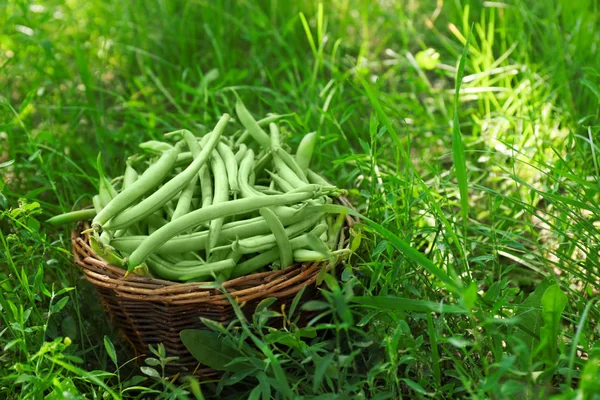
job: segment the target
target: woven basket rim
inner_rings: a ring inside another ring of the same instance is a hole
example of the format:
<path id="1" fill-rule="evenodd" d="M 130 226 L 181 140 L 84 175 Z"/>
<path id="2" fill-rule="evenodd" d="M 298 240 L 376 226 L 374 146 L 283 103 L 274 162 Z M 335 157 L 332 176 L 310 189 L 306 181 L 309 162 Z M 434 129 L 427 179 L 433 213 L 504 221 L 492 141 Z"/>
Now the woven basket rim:
<path id="1" fill-rule="evenodd" d="M 90 225 L 86 223 L 80 223 L 71 233 L 74 261 L 93 285 L 100 288 L 112 289 L 119 295 L 131 299 L 152 301 L 175 304 L 193 304 L 197 303 L 228 304 L 228 300 L 222 292 L 210 282 L 196 282 L 184 283 L 149 277 L 142 277 L 131 274 L 125 278 L 126 271 L 122 268 L 111 265 L 96 254 L 89 244 L 89 234 L 80 233 Z M 233 297 L 240 301 L 249 301 L 260 297 L 265 298 L 271 294 L 277 297 L 285 295 L 290 291 L 295 291 L 297 286 L 309 284 L 316 281 L 317 274 L 324 266 L 337 265 L 343 257 L 339 257 L 335 263 L 325 262 L 315 262 L 295 263 L 285 269 L 253 273 L 223 282 L 222 287 Z M 355 224 L 355 219 L 347 214 L 345 218 L 345 225 L 341 232 L 337 249 L 348 248 L 348 230 Z M 343 205 L 351 207 L 347 199 L 342 197 L 337 199 Z"/>

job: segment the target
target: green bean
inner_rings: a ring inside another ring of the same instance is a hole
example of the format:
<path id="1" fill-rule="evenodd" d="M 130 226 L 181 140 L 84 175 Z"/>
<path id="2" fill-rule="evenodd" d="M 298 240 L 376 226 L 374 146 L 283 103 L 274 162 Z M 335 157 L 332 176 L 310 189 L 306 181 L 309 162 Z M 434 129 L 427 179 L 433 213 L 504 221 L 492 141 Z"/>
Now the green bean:
<path id="1" fill-rule="evenodd" d="M 94 209 L 96 211 L 96 215 L 97 214 L 101 211 L 104 206 L 99 196 L 100 195 L 94 195 L 92 198 L 92 202 Z"/>
<path id="2" fill-rule="evenodd" d="M 320 253 L 325 257 L 327 258 L 331 258 L 332 254 L 330 249 L 325 242 L 323 242 L 320 238 L 315 235 L 309 234 L 308 237 L 308 242 L 310 249 L 316 251 Z"/>
<path id="3" fill-rule="evenodd" d="M 319 184 L 325 186 L 332 186 L 332 184 L 330 183 L 320 175 L 313 171 L 309 169 L 308 168 L 307 176 L 309 180 L 310 183 Z"/>
<path id="4" fill-rule="evenodd" d="M 122 191 L 129 187 L 137 180 L 139 176 L 136 170 L 131 166 L 130 162 L 126 162 L 126 169 L 123 176 L 123 180 L 121 190 Z M 114 237 L 122 237 L 128 233 L 126 229 L 122 229 L 114 232 Z"/>
<path id="5" fill-rule="evenodd" d="M 237 182 L 238 167 L 237 162 L 235 156 L 230 148 L 226 145 L 220 142 L 217 147 L 218 152 L 224 162 L 227 174 L 227 178 L 229 183 L 229 189 L 235 198 L 239 192 L 238 181 Z"/>
<path id="6" fill-rule="evenodd" d="M 137 172 L 130 164 L 131 163 L 127 163 L 123 178 L 122 191 L 126 189 L 132 185 L 138 178 L 139 176 Z"/>
<path id="7" fill-rule="evenodd" d="M 110 246 L 106 246 L 101 243 L 99 238 L 96 238 L 93 234 L 90 237 L 90 246 L 98 256 L 109 264 L 114 266 L 121 267 L 124 265 L 124 260 L 119 257 Z"/>
<path id="8" fill-rule="evenodd" d="M 244 128 L 248 130 L 249 134 L 263 147 L 268 148 L 269 146 L 269 137 L 262 129 L 257 123 L 238 96 L 235 105 L 236 113 L 240 121 Z"/>
<path id="9" fill-rule="evenodd" d="M 110 181 L 105 174 L 102 164 L 101 154 L 99 153 L 97 160 L 97 169 L 99 176 L 99 194 L 102 201 L 106 204 L 115 197 L 117 196 L 117 192 Z"/>
<path id="10" fill-rule="evenodd" d="M 308 183 L 308 180 L 304 172 L 297 163 L 293 156 L 292 156 L 286 151 L 282 148 L 279 148 L 274 151 L 275 153 L 275 157 L 281 159 L 289 169 L 291 169 L 298 178 L 305 183 Z"/>
<path id="11" fill-rule="evenodd" d="M 295 188 L 277 174 L 270 171 L 266 171 L 271 177 L 273 182 L 275 182 L 279 187 L 279 188 L 285 192 L 289 192 L 293 190 Z"/>
<path id="12" fill-rule="evenodd" d="M 187 185 L 194 175 L 198 174 L 199 170 L 209 157 L 217 144 L 220 136 L 223 132 L 227 123 L 230 119 L 229 115 L 224 114 L 215 127 L 208 140 L 207 144 L 200 153 L 188 167 L 184 171 L 173 178 L 155 192 L 133 207 L 121 213 L 108 222 L 107 227 L 110 225 L 110 229 L 116 229 L 120 227 L 125 227 L 142 219 L 153 212 L 158 209 L 167 202 Z"/>
<path id="13" fill-rule="evenodd" d="M 274 195 L 283 194 L 284 192 L 275 189 L 271 189 L 270 187 L 261 186 L 259 185 L 255 185 L 254 188 L 256 190 L 266 195 Z"/>
<path id="14" fill-rule="evenodd" d="M 328 259 L 328 257 L 319 252 L 311 250 L 305 249 L 298 249 L 293 251 L 293 257 L 296 262 L 304 262 L 319 261 L 323 261 Z"/>
<path id="15" fill-rule="evenodd" d="M 228 179 L 226 179 L 227 171 L 225 164 L 218 152 L 214 152 L 211 163 L 214 179 L 214 188 L 213 205 L 217 205 L 226 202 L 229 198 L 229 194 Z M 215 246 L 222 226 L 225 218 L 217 218 L 210 221 L 208 245 L 206 249 L 206 258 L 210 259 L 210 249 Z"/>
<path id="16" fill-rule="evenodd" d="M 280 177 L 287 181 L 290 185 L 296 188 L 302 187 L 307 184 L 301 180 L 283 161 L 278 155 L 279 154 L 274 154 L 274 163 L 276 167 L 277 171 Z"/>
<path id="17" fill-rule="evenodd" d="M 186 164 L 192 161 L 194 157 L 190 151 L 186 151 L 188 152 L 180 152 L 177 157 L 175 163 L 175 165 L 180 166 L 178 165 Z"/>
<path id="18" fill-rule="evenodd" d="M 103 231 L 99 238 L 101 246 L 109 246 L 112 236 L 108 231 Z"/>
<path id="19" fill-rule="evenodd" d="M 55 225 L 60 225 L 67 224 L 79 221 L 88 221 L 94 218 L 97 213 L 95 209 L 85 209 L 83 210 L 73 211 L 54 216 L 47 220 L 48 223 Z"/>
<path id="20" fill-rule="evenodd" d="M 302 139 L 298 147 L 295 157 L 296 161 L 298 165 L 304 173 L 307 173 L 313 153 L 317 138 L 317 132 L 312 132 L 305 135 Z"/>
<path id="21" fill-rule="evenodd" d="M 243 198 L 247 198 L 259 196 L 262 196 L 263 194 L 255 190 L 249 183 L 249 176 L 251 172 L 254 161 L 254 153 L 252 149 L 248 149 L 245 154 L 238 171 L 238 182 L 241 195 Z"/>
<path id="22" fill-rule="evenodd" d="M 167 143 L 159 141 L 151 140 L 152 141 L 143 142 L 138 146 L 144 150 L 147 150 L 154 154 L 161 154 L 165 152 L 170 150 L 173 146 Z"/>
<path id="23" fill-rule="evenodd" d="M 270 150 L 275 151 L 281 147 L 280 134 L 279 128 L 278 128 L 277 124 L 273 123 L 269 123 L 270 135 Z"/>
<path id="24" fill-rule="evenodd" d="M 278 115 L 276 114 L 270 115 L 265 118 L 262 119 L 257 121 L 256 122 L 260 127 L 265 126 L 282 118 L 283 118 L 294 115 L 294 113 L 290 113 L 288 114 Z M 250 134 L 248 130 L 245 130 L 241 135 L 235 142 L 235 146 L 241 146 L 246 139 L 247 139 Z"/>
<path id="25" fill-rule="evenodd" d="M 243 254 L 247 254 L 251 253 L 260 252 L 274 247 L 277 242 L 277 238 L 275 234 L 271 233 L 271 234 L 260 236 L 256 236 L 243 239 L 239 239 L 232 245 L 232 249 Z M 295 237 L 314 225 L 322 217 L 322 213 L 317 213 L 306 218 L 285 228 L 284 232 L 287 237 Z"/>
<path id="26" fill-rule="evenodd" d="M 241 214 L 259 209 L 263 207 L 268 207 L 289 204 L 294 204 L 311 198 L 317 193 L 309 192 L 300 192 L 275 196 L 253 197 L 234 200 L 225 203 L 214 205 L 194 211 L 188 214 L 186 218 L 180 218 L 170 222 L 152 234 L 131 254 L 128 264 L 130 270 L 140 264 L 155 250 L 173 237 L 183 232 L 188 229 L 199 225 L 205 221 L 227 216 Z"/>
<path id="27" fill-rule="evenodd" d="M 292 250 L 287 233 L 281 222 L 271 210 L 267 208 L 261 208 L 259 211 L 261 215 L 267 222 L 272 232 L 272 234 L 275 238 L 280 255 L 281 268 L 285 268 L 293 263 L 292 254 Z"/>
<path id="28" fill-rule="evenodd" d="M 92 222 L 92 227 L 100 228 L 108 221 L 118 213 L 123 210 L 157 185 L 168 173 L 174 162 L 179 149 L 171 146 L 168 150 L 164 152 L 156 163 L 151 165 L 131 186 L 125 189 L 105 206 Z"/>
<path id="29" fill-rule="evenodd" d="M 201 167 L 198 173 L 201 190 L 202 203 L 202 207 L 206 207 L 211 205 L 213 201 L 212 181 L 210 171 L 207 163 Z M 186 143 L 190 149 L 192 155 L 195 158 L 199 156 L 202 150 L 200 143 L 198 143 L 197 138 L 185 129 L 182 134 Z"/>
<path id="30" fill-rule="evenodd" d="M 247 147 L 244 143 L 240 144 L 238 151 L 235 154 L 235 158 L 238 165 L 240 164 L 243 159 L 244 156 L 246 151 L 247 151 Z"/>
<path id="31" fill-rule="evenodd" d="M 188 213 L 190 208 L 192 199 L 194 194 L 194 191 L 198 181 L 198 175 L 196 174 L 188 184 L 182 192 L 178 200 L 177 205 L 175 209 L 171 218 L 173 220 L 178 218 Z"/>

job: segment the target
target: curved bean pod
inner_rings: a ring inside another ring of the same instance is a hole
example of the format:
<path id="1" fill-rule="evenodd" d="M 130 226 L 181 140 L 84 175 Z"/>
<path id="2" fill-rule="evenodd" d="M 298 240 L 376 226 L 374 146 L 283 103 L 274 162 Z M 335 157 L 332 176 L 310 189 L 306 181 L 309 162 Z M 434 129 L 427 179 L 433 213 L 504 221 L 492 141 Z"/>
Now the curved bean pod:
<path id="1" fill-rule="evenodd" d="M 284 268 L 292 264 L 293 260 L 292 255 L 292 250 L 287 233 L 281 222 L 271 210 L 267 208 L 261 208 L 259 211 L 269 226 L 276 241 L 277 246 L 279 250 L 281 267 Z M 233 252 L 237 252 L 235 248 Z"/>
<path id="2" fill-rule="evenodd" d="M 235 153 L 235 157 L 236 161 L 238 164 L 239 165 L 243 159 L 246 151 L 247 151 L 247 147 L 244 143 L 240 144 L 238 151 Z"/>
<path id="3" fill-rule="evenodd" d="M 177 205 L 175 209 L 171 218 L 173 220 L 178 218 L 188 213 L 194 193 L 198 180 L 198 175 L 196 174 L 188 184 L 182 192 L 178 200 Z"/>
<path id="4" fill-rule="evenodd" d="M 259 196 L 265 196 L 256 190 L 251 186 L 249 182 L 249 178 L 251 173 L 254 162 L 254 152 L 252 149 L 248 149 L 240 165 L 238 172 L 238 183 L 241 195 L 243 198 L 247 198 Z"/>
<path id="5" fill-rule="evenodd" d="M 256 122 L 260 127 L 265 126 L 282 118 L 295 115 L 293 114 L 295 113 L 290 113 L 288 114 L 277 115 L 277 114 L 270 115 L 260 120 L 256 121 Z M 235 142 L 235 146 L 241 146 L 246 139 L 250 136 L 249 130 L 245 130 L 241 135 Z"/>
<path id="6" fill-rule="evenodd" d="M 104 206 L 99 196 L 100 195 L 94 195 L 92 198 L 92 202 L 94 209 L 96 211 L 96 215 L 97 214 L 101 211 Z"/>
<path id="7" fill-rule="evenodd" d="M 295 175 L 302 181 L 305 183 L 308 183 L 308 180 L 304 172 L 297 163 L 293 156 L 292 156 L 286 151 L 282 148 L 274 149 L 275 156 L 282 160 L 287 167 L 292 170 Z"/>
<path id="8" fill-rule="evenodd" d="M 241 123 L 253 138 L 263 147 L 268 148 L 269 146 L 269 136 L 262 129 L 255 120 L 247 109 L 239 97 L 238 96 L 235 105 L 236 113 Z"/>
<path id="9" fill-rule="evenodd" d="M 96 214 L 96 209 L 84 209 L 86 210 L 81 210 L 69 212 L 58 215 L 52 217 L 45 222 L 55 225 L 59 225 L 71 223 L 79 221 L 88 221 L 94 218 Z"/>
<path id="10" fill-rule="evenodd" d="M 285 180 L 275 173 L 272 172 L 267 170 L 267 173 L 271 176 L 272 180 L 276 183 L 279 188 L 285 192 L 289 192 L 295 189 L 292 185 L 291 185 Z"/>
<path id="11" fill-rule="evenodd" d="M 298 165 L 304 173 L 307 173 L 313 153 L 316 142 L 318 137 L 316 132 L 306 133 L 302 139 L 298 147 L 295 157 L 296 161 Z"/>
<path id="12" fill-rule="evenodd" d="M 318 184 L 324 186 L 331 186 L 333 185 L 320 175 L 313 171 L 309 169 L 308 168 L 307 176 L 309 180 L 310 183 Z"/>
<path id="13" fill-rule="evenodd" d="M 235 197 L 239 191 L 238 182 L 238 165 L 235 156 L 230 147 L 222 143 L 218 143 L 217 150 L 223 161 L 225 165 L 229 185 L 229 189 Z"/>
<path id="14" fill-rule="evenodd" d="M 214 179 L 214 188 L 213 205 L 217 205 L 221 203 L 226 202 L 229 198 L 229 191 L 226 166 L 218 152 L 214 152 L 211 163 Z M 207 261 L 210 257 L 210 249 L 215 246 L 222 226 L 225 219 L 221 218 L 217 218 L 210 221 L 208 237 L 208 245 L 206 249 L 206 253 Z"/>

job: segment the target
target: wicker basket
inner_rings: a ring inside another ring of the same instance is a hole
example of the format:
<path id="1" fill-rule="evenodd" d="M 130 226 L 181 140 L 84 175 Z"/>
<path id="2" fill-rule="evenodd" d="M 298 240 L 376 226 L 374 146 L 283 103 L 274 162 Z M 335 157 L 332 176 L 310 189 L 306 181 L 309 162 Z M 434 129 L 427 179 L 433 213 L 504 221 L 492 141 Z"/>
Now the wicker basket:
<path id="1" fill-rule="evenodd" d="M 206 329 L 199 317 L 203 317 L 225 324 L 234 319 L 234 312 L 226 297 L 216 289 L 201 288 L 199 283 L 178 283 L 159 279 L 130 276 L 124 278 L 125 271 L 121 268 L 110 265 L 98 256 L 89 245 L 89 236 L 80 234 L 88 224 L 80 224 L 72 233 L 74 261 L 80 266 L 87 280 L 95 286 L 105 310 L 124 338 L 129 343 L 139 363 L 150 353 L 148 346 L 163 343 L 168 356 L 178 356 L 178 361 L 170 363 L 169 374 L 192 373 L 200 377 L 208 378 L 220 373 L 198 363 L 189 353 L 178 336 L 183 329 Z M 325 264 L 317 262 L 295 264 L 285 269 L 258 273 L 227 281 L 222 285 L 241 306 L 245 314 L 251 316 L 260 301 L 274 296 L 277 300 L 273 307 L 278 310 L 284 303 L 287 309 L 297 292 L 306 285 L 304 299 L 318 297 L 316 285 L 317 275 Z M 338 244 L 340 249 L 348 246 L 348 230 L 355 221 L 348 216 Z M 340 199 L 341 204 L 349 205 L 346 200 Z"/>

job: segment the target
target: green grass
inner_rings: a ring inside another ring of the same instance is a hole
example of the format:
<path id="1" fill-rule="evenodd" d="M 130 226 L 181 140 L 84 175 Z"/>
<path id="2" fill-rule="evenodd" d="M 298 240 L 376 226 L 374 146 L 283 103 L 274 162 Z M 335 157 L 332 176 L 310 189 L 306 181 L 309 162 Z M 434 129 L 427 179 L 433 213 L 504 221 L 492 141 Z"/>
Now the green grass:
<path id="1" fill-rule="evenodd" d="M 407 2 L 356 0 L 317 3 L 309 1 L 47 1 L 39 3 L 11 0 L 0 4 L 0 172 L 0 398 L 8 398 L 84 398 L 197 398 L 218 396 L 228 398 L 369 398 L 600 398 L 600 314 L 599 207 L 600 51 L 600 9 L 594 0 L 465 1 Z M 338 282 L 325 277 L 322 302 L 299 303 L 283 329 L 273 333 L 265 322 L 280 310 L 265 310 L 221 333 L 253 366 L 252 373 L 228 372 L 220 382 L 170 382 L 161 374 L 166 357 L 160 348 L 144 370 L 137 370 L 118 334 L 105 322 L 95 294 L 70 261 L 70 230 L 45 226 L 44 219 L 89 204 L 97 188 L 96 158 L 100 150 L 109 176 L 122 172 L 126 155 L 135 152 L 138 143 L 182 127 L 198 132 L 213 125 L 222 113 L 233 111 L 236 91 L 255 115 L 297 113 L 281 130 L 297 146 L 303 133 L 318 130 L 320 141 L 314 167 L 339 186 L 348 189 L 355 208 L 369 219 L 353 231 L 353 253 Z M 299 329 L 293 321 L 302 308 L 322 312 L 309 328 Z"/>

